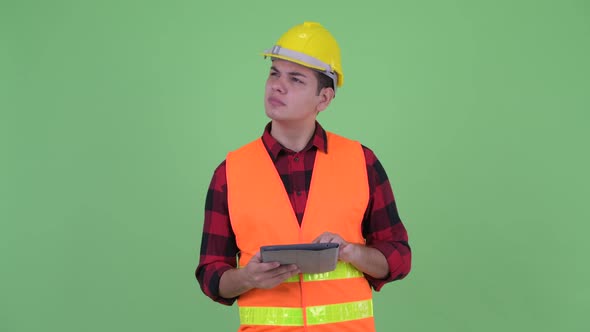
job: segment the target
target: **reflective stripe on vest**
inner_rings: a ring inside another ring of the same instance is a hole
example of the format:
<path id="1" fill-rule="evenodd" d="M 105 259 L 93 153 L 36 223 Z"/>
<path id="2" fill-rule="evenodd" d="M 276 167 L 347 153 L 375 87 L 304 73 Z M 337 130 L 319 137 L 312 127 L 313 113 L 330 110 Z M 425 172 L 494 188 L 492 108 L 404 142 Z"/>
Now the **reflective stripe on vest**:
<path id="1" fill-rule="evenodd" d="M 373 317 L 373 306 L 371 300 L 328 305 L 314 306 L 305 308 L 308 325 L 313 325 L 326 324 Z M 251 325 L 295 326 L 304 326 L 302 308 L 261 307 L 239 307 L 240 320 L 242 324 Z"/>
<path id="2" fill-rule="evenodd" d="M 364 277 L 363 273 L 358 270 L 351 264 L 338 261 L 337 265 L 335 270 L 329 272 L 314 274 L 303 274 L 303 281 L 320 281 L 341 279 L 354 278 L 362 278 Z M 299 282 L 299 275 L 295 275 L 284 282 Z"/>

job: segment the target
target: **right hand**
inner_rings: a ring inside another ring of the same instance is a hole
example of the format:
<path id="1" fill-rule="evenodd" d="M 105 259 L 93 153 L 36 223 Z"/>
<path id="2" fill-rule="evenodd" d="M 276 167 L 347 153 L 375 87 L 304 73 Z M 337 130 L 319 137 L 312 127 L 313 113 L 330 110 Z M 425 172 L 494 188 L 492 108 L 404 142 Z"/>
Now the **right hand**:
<path id="1" fill-rule="evenodd" d="M 262 262 L 260 252 L 257 252 L 243 269 L 243 274 L 247 285 L 251 288 L 271 289 L 277 286 L 281 283 L 300 272 L 297 266 L 293 264 L 281 266 L 279 262 Z"/>

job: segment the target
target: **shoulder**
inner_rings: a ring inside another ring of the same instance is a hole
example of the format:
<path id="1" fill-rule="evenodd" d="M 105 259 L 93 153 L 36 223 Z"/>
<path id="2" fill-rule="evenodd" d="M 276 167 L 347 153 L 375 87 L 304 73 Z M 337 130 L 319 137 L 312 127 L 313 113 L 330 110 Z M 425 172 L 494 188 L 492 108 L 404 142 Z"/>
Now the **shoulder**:
<path id="1" fill-rule="evenodd" d="M 214 174 L 223 173 L 225 173 L 226 164 L 226 160 L 223 160 L 216 168 L 214 172 Z"/>
<path id="2" fill-rule="evenodd" d="M 226 160 L 223 160 L 216 168 L 213 173 L 213 174 L 210 185 L 210 189 L 217 191 L 223 191 L 227 183 L 226 170 Z"/>
<path id="3" fill-rule="evenodd" d="M 374 152 L 369 148 L 363 145 L 362 147 L 364 152 L 367 169 L 370 180 L 374 181 L 374 185 L 378 185 L 388 181 L 388 176 L 383 166 L 379 160 Z"/>
<path id="4" fill-rule="evenodd" d="M 331 148 L 329 147 L 337 146 L 348 149 L 353 148 L 359 148 L 363 147 L 364 151 L 364 146 L 358 141 L 326 130 L 326 137 L 328 144 L 328 152 Z"/>
<path id="5" fill-rule="evenodd" d="M 261 138 L 256 138 L 258 139 L 253 140 L 248 143 L 243 145 L 238 148 L 231 151 L 227 154 L 225 162 L 235 156 L 251 152 L 253 148 L 254 149 L 259 148 L 260 145 L 264 146 L 264 145 Z"/>
<path id="6" fill-rule="evenodd" d="M 361 145 L 365 158 L 367 165 L 374 165 L 377 161 L 378 163 L 378 159 L 376 155 L 373 151 L 373 150 L 368 147 L 364 145 Z"/>
<path id="7" fill-rule="evenodd" d="M 380 164 L 379 160 L 376 155 L 375 152 L 365 145 L 361 145 L 363 149 L 363 152 L 365 156 L 365 160 L 367 164 L 367 167 L 373 167 L 377 164 L 381 165 Z"/>
<path id="8" fill-rule="evenodd" d="M 367 164 L 372 164 L 375 160 L 376 162 L 377 158 L 373 150 L 356 140 L 348 138 L 332 132 L 326 132 L 329 140 L 335 140 L 353 145 L 356 145 L 361 147 L 366 160 L 367 160 Z"/>
<path id="9" fill-rule="evenodd" d="M 364 155 L 367 166 L 371 166 L 379 162 L 377 157 L 373 150 L 356 140 L 348 138 L 332 132 L 326 131 L 327 136 L 329 141 L 331 140 L 340 142 L 340 144 L 345 144 L 349 146 L 353 146 L 355 145 L 361 147 Z"/>

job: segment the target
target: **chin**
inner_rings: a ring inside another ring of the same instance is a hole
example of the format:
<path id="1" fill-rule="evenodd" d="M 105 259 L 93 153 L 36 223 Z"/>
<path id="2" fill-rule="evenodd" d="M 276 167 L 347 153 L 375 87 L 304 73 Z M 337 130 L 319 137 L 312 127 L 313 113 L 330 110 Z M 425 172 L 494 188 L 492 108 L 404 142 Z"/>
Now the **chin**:
<path id="1" fill-rule="evenodd" d="M 267 117 L 271 119 L 272 120 L 279 120 L 279 118 L 276 113 L 275 114 L 272 110 L 268 110 L 268 108 L 265 113 Z"/>
<path id="2" fill-rule="evenodd" d="M 285 120 L 284 115 L 285 115 L 284 112 L 283 112 L 277 108 L 272 107 L 274 106 L 269 105 L 265 105 L 265 112 L 267 116 L 268 117 L 273 120 Z"/>

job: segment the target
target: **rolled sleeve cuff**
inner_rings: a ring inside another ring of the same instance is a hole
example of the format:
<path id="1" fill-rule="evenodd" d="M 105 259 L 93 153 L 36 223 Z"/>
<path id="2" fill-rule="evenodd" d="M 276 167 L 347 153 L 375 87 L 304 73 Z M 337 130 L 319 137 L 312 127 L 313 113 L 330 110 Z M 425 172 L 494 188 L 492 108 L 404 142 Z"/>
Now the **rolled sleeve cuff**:
<path id="1" fill-rule="evenodd" d="M 204 293 L 214 301 L 226 305 L 231 306 L 237 299 L 237 297 L 231 298 L 225 298 L 219 295 L 219 285 L 221 277 L 227 270 L 234 269 L 231 265 L 224 264 L 222 265 L 218 265 L 214 267 L 207 267 L 198 272 L 205 275 L 210 274 L 208 282 L 203 282 L 207 278 L 198 278 L 201 283 L 201 287 Z M 214 271 L 205 271 L 209 269 L 214 269 Z"/>
<path id="2" fill-rule="evenodd" d="M 396 249 L 394 245 L 388 242 L 376 242 L 367 246 L 374 248 L 378 250 L 383 254 L 387 261 L 389 269 L 389 272 L 385 278 L 379 279 L 373 277 L 365 274 L 365 276 L 369 283 L 375 291 L 380 291 L 385 284 L 390 282 L 396 279 L 396 275 L 391 272 L 396 271 L 402 263 L 402 259 L 400 253 Z"/>

